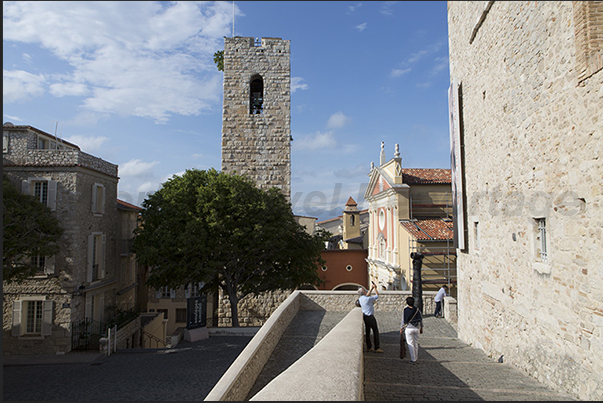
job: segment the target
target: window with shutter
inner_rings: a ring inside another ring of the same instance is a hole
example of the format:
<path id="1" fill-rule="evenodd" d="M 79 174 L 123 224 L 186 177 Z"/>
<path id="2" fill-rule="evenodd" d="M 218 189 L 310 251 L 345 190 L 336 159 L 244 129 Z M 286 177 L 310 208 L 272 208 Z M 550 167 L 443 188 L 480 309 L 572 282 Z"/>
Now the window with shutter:
<path id="1" fill-rule="evenodd" d="M 92 196 L 92 212 L 95 214 L 105 214 L 105 187 L 101 184 L 96 183 L 93 185 Z"/>
<path id="2" fill-rule="evenodd" d="M 13 313 L 12 332 L 12 336 L 20 336 L 21 334 L 22 311 L 22 301 L 13 301 Z"/>
<path id="3" fill-rule="evenodd" d="M 22 193 L 32 195 L 39 201 L 46 206 L 52 211 L 56 211 L 56 203 L 58 183 L 55 181 L 48 178 L 28 178 L 28 180 L 22 182 Z"/>
<path id="4" fill-rule="evenodd" d="M 106 235 L 99 233 L 94 233 L 88 236 L 88 260 L 87 281 L 90 282 L 104 278 L 106 275 L 105 265 L 106 255 Z"/>
<path id="5" fill-rule="evenodd" d="M 46 301 L 42 301 L 42 326 L 41 330 L 42 336 L 50 336 L 52 333 L 53 311 L 53 301 L 48 300 Z"/>

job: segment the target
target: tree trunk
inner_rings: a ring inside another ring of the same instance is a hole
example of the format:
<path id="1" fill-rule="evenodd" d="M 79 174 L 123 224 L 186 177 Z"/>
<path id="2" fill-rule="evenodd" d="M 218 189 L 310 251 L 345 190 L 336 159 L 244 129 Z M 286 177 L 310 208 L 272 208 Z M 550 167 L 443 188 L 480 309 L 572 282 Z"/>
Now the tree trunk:
<path id="1" fill-rule="evenodd" d="M 238 299 L 236 295 L 236 291 L 233 291 L 229 289 L 228 292 L 229 299 L 231 306 L 231 315 L 232 327 L 239 327 L 238 312 Z"/>

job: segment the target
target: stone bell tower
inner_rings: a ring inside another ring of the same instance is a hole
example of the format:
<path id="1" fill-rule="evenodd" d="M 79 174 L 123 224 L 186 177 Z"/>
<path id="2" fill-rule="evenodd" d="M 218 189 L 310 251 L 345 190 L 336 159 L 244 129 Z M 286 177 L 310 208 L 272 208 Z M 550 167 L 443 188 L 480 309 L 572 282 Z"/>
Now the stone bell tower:
<path id="1" fill-rule="evenodd" d="M 225 37 L 224 58 L 222 145 L 222 172 L 242 174 L 254 180 L 259 188 L 264 189 L 278 187 L 290 202 L 291 184 L 291 149 L 290 106 L 291 102 L 290 81 L 290 41 L 277 38 L 262 38 L 259 42 L 250 37 Z"/>

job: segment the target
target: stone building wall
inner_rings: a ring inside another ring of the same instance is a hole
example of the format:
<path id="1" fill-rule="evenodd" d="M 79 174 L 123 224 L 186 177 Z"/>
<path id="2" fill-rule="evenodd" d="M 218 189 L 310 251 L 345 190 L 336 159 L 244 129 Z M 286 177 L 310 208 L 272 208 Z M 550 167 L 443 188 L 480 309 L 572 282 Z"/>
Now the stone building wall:
<path id="1" fill-rule="evenodd" d="M 289 41 L 278 38 L 261 38 L 261 46 L 254 45 L 254 39 L 247 37 L 225 38 L 224 63 L 222 146 L 222 172 L 248 175 L 261 189 L 279 187 L 290 201 L 291 172 L 290 151 L 291 132 L 290 121 L 290 52 Z M 250 114 L 250 80 L 257 74 L 263 79 L 263 114 Z"/>
<path id="2" fill-rule="evenodd" d="M 603 73 L 592 59 L 600 56 L 603 37 L 595 34 L 603 25 L 603 2 L 448 2 L 449 51 L 451 80 L 460 83 L 460 135 L 463 152 L 462 178 L 465 195 L 465 224 L 468 243 L 464 251 L 458 251 L 458 329 L 460 338 L 494 356 L 504 355 L 504 362 L 521 369 L 543 383 L 584 400 L 603 400 L 603 276 L 602 271 L 603 199 L 601 154 L 603 129 Z M 546 223 L 546 255 L 541 255 L 538 219 Z M 584 29 L 590 32 L 588 42 L 583 37 Z M 587 74 L 584 59 L 589 58 Z"/>
<path id="3" fill-rule="evenodd" d="M 39 354 L 71 351 L 71 324 L 85 319 L 86 297 L 102 294 L 106 308 L 116 304 L 114 277 L 118 270 L 117 247 L 119 236 L 117 232 L 117 166 L 74 149 L 60 150 L 27 148 L 36 146 L 37 129 L 4 126 L 4 133 L 9 135 L 9 151 L 3 154 L 3 171 L 17 188 L 21 190 L 21 183 L 29 178 L 44 178 L 57 182 L 55 215 L 65 230 L 59 242 L 60 250 L 54 257 L 54 273 L 30 279 L 21 284 L 3 284 L 3 354 Z M 11 336 L 13 314 L 13 300 L 44 297 L 53 301 L 52 335 L 44 337 L 43 341 Z M 88 262 L 88 237 L 93 231 L 106 234 L 105 266 L 107 274 L 104 280 L 88 283 L 86 277 Z M 105 189 L 105 214 L 93 215 L 92 207 L 93 184 L 102 184 Z M 78 288 L 82 283 L 86 287 L 84 296 L 77 294 Z"/>

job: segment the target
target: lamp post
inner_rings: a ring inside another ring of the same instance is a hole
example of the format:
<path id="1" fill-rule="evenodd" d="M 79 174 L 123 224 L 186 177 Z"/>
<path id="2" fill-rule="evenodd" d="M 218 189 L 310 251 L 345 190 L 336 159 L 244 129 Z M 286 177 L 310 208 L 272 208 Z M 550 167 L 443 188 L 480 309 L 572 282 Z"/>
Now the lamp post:
<path id="1" fill-rule="evenodd" d="M 421 268 L 424 255 L 418 252 L 413 252 L 409 255 L 413 261 L 413 270 L 412 291 L 412 295 L 415 301 L 415 305 L 419 310 L 419 311 L 423 312 L 422 287 Z"/>

